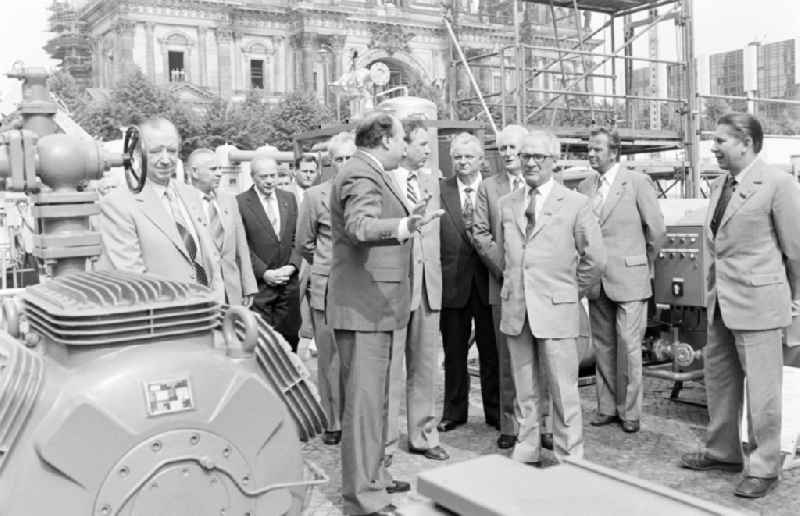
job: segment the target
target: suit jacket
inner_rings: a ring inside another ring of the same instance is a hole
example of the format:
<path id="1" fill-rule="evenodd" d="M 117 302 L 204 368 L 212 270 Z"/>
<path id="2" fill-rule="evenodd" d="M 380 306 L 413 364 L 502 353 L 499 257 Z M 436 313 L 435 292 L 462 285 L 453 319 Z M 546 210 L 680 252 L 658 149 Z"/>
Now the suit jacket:
<path id="1" fill-rule="evenodd" d="M 407 326 L 410 313 L 410 278 L 411 240 L 398 241 L 400 222 L 410 213 L 393 178 L 372 158 L 360 150 L 345 165 L 333 181 L 330 200 L 333 249 L 326 301 L 327 322 L 334 329 L 369 332 L 393 331 Z"/>
<path id="2" fill-rule="evenodd" d="M 299 272 L 301 259 L 294 249 L 297 214 L 297 207 L 294 195 L 279 189 L 274 190 L 278 203 L 280 220 L 280 239 L 276 234 L 267 216 L 257 192 L 254 186 L 237 196 L 237 201 L 250 251 L 252 266 L 259 292 L 255 299 L 255 303 L 267 303 L 273 301 L 286 287 L 271 287 L 264 282 L 263 275 L 266 270 L 275 269 L 291 263 Z M 297 285 L 297 274 L 294 274 L 287 286 L 291 287 Z"/>
<path id="3" fill-rule="evenodd" d="M 554 182 L 551 192 L 545 200 L 530 238 L 526 237 L 526 188 L 522 188 L 500 199 L 500 219 L 501 227 L 497 243 L 503 251 L 503 285 L 501 293 L 501 331 L 509 336 L 521 334 L 527 316 L 532 333 L 536 338 L 576 338 L 579 334 L 579 318 L 578 303 L 582 294 L 598 284 L 606 264 L 606 256 L 600 229 L 586 197 Z"/>
<path id="4" fill-rule="evenodd" d="M 224 232 L 224 237 L 219 263 L 229 304 L 234 305 L 241 305 L 243 296 L 256 295 L 258 288 L 250 257 L 250 253 L 242 220 L 236 200 L 232 194 L 218 190 L 216 194 L 217 203 L 219 207 L 220 219 Z M 202 204 L 203 193 L 198 190 L 198 194 Z"/>
<path id="5" fill-rule="evenodd" d="M 503 171 L 483 180 L 478 188 L 473 227 L 472 231 L 474 243 L 477 251 L 491 273 L 489 277 L 489 300 L 492 305 L 500 304 L 500 293 L 502 277 L 501 260 L 502 251 L 495 242 L 500 230 L 499 211 L 499 199 L 512 191 L 507 172 Z"/>
<path id="6" fill-rule="evenodd" d="M 330 181 L 309 188 L 306 192 L 304 200 L 297 223 L 296 244 L 296 252 L 302 256 L 310 265 L 310 275 L 309 284 L 311 309 L 325 310 L 325 293 L 327 286 L 331 263 L 332 253 L 331 220 L 330 213 L 330 194 L 332 186 Z"/>
<path id="7" fill-rule="evenodd" d="M 709 227 L 727 174 L 717 179 L 711 186 L 711 196 L 705 229 L 708 258 L 705 262 L 708 281 L 707 311 L 711 319 L 717 302 L 726 328 L 737 330 L 765 330 L 789 326 L 792 322 L 791 302 L 800 292 L 800 232 L 797 225 L 800 220 L 800 187 L 790 175 L 757 159 L 733 193 L 714 237 Z"/>
<path id="8" fill-rule="evenodd" d="M 97 265 L 98 270 L 121 270 L 139 274 L 155 274 L 174 280 L 193 283 L 197 281 L 195 269 L 183 241 L 180 237 L 172 214 L 168 212 L 152 184 L 147 182 L 141 192 L 135 194 L 126 188 L 120 188 L 101 198 L 98 225 L 103 245 L 102 253 Z M 210 281 L 213 279 L 215 267 L 221 258 L 208 231 L 205 213 L 195 189 L 187 185 L 175 182 L 172 186 L 186 209 L 189 218 L 186 222 L 193 225 L 197 238 L 197 248 L 201 255 L 199 263 L 203 266 Z M 211 288 L 223 299 L 224 285 L 212 284 Z"/>
<path id="9" fill-rule="evenodd" d="M 428 303 L 431 310 L 440 310 L 442 305 L 442 272 L 440 250 L 440 219 L 435 219 L 413 235 L 412 258 L 412 293 L 411 310 L 416 309 L 419 305 L 420 300 L 414 296 L 421 295 L 421 287 L 423 280 L 425 285 Z M 424 168 L 418 171 L 417 180 L 420 193 L 422 197 L 431 194 L 427 209 L 430 211 L 439 209 L 440 203 L 439 181 L 441 177 L 441 171 Z M 414 208 L 405 198 L 409 211 Z"/>
<path id="10" fill-rule="evenodd" d="M 295 198 L 297 206 L 300 207 L 302 204 L 307 190 L 304 190 L 300 187 L 295 182 L 291 182 L 288 186 L 280 189 L 287 192 L 292 194 Z"/>
<path id="11" fill-rule="evenodd" d="M 621 165 L 602 208 L 599 222 L 608 256 L 608 262 L 602 281 L 602 286 L 609 299 L 618 302 L 634 301 L 647 299 L 652 295 L 651 278 L 655 257 L 663 242 L 665 231 L 663 216 L 658 205 L 656 192 L 649 177 L 641 173 L 624 169 Z M 590 197 L 596 192 L 600 178 L 597 173 L 581 181 L 578 187 L 578 191 Z M 597 297 L 595 293 L 588 297 Z"/>
<path id="12" fill-rule="evenodd" d="M 476 286 L 480 300 L 485 305 L 489 305 L 489 273 L 473 244 L 473 240 L 464 224 L 456 175 L 440 181 L 441 204 L 446 213 L 441 217 L 441 231 L 440 246 L 442 266 L 442 308 L 464 308 L 470 299 L 473 282 Z"/>

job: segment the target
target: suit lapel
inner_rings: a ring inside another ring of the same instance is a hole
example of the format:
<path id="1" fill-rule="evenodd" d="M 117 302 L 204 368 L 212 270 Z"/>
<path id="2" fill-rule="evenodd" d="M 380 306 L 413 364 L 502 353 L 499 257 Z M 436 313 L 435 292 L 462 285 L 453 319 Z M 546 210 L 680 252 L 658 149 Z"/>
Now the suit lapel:
<path id="1" fill-rule="evenodd" d="M 526 206 L 525 200 L 526 196 L 525 197 L 526 188 L 521 188 L 515 191 L 511 199 L 514 204 L 514 218 L 521 233 L 524 239 L 526 238 L 527 226 L 527 218 L 525 214 Z M 500 208 L 502 211 L 502 206 Z"/>
<path id="2" fill-rule="evenodd" d="M 279 195 L 277 198 L 279 208 L 280 224 L 280 238 L 282 239 L 286 235 L 290 217 L 290 209 L 288 200 L 285 196 Z"/>
<path id="3" fill-rule="evenodd" d="M 446 210 L 458 232 L 467 243 L 469 243 L 466 234 L 466 228 L 463 221 L 461 203 L 455 176 L 442 182 L 441 197 L 445 204 Z"/>
<path id="4" fill-rule="evenodd" d="M 719 200 L 724 183 L 724 179 L 718 179 L 713 182 L 711 186 L 709 205 L 706 215 L 705 229 L 708 239 L 712 241 L 714 240 L 714 236 L 711 230 L 710 224 L 713 218 L 714 213 Z M 722 176 L 723 178 L 727 176 Z"/>
<path id="5" fill-rule="evenodd" d="M 533 238 L 549 223 L 561 207 L 565 194 L 563 188 L 558 183 L 554 183 L 549 195 L 545 200 L 539 215 L 536 220 L 536 223 L 531 238 Z"/>
<path id="6" fill-rule="evenodd" d="M 159 230 L 163 232 L 178 249 L 187 259 L 189 258 L 183 242 L 180 238 L 175 221 L 171 215 L 166 210 L 163 203 L 158 197 L 156 192 L 151 185 L 146 184 L 142 191 L 134 195 L 137 202 L 142 203 L 143 207 L 142 212 Z"/>
<path id="7" fill-rule="evenodd" d="M 376 163 L 374 158 L 363 153 L 363 151 L 359 151 L 354 157 L 357 156 L 369 166 L 377 172 L 391 192 L 392 192 L 403 207 L 409 214 L 411 213 L 401 191 L 400 191 L 396 181 L 392 176 Z"/>
<path id="8" fill-rule="evenodd" d="M 511 192 L 511 184 L 509 180 L 508 175 L 505 170 L 497 175 L 497 182 L 498 198 L 499 198 Z"/>
<path id="9" fill-rule="evenodd" d="M 617 174 L 602 208 L 600 220 L 600 224 L 604 223 L 618 203 L 621 198 L 622 194 L 627 187 L 628 179 L 626 171 L 622 169 L 620 164 Z M 597 181 L 600 180 L 598 175 Z"/>
<path id="10" fill-rule="evenodd" d="M 724 226 L 727 222 L 758 189 L 762 183 L 762 169 L 760 163 L 756 163 L 747 174 L 741 185 L 737 187 L 736 191 L 732 193 L 731 197 L 719 225 L 718 232 L 720 228 Z"/>
<path id="11" fill-rule="evenodd" d="M 251 187 L 246 198 L 249 209 L 259 222 L 266 230 L 273 240 L 277 241 L 277 236 L 275 233 L 271 223 L 268 218 L 260 199 L 254 187 Z"/>

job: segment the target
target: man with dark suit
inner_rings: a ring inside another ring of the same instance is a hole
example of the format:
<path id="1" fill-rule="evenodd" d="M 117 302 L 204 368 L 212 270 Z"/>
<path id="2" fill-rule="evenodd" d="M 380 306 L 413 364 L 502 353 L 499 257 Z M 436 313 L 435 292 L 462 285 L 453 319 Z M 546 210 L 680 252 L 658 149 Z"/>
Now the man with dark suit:
<path id="1" fill-rule="evenodd" d="M 496 422 L 489 422 L 501 430 L 497 443 L 502 450 L 514 446 L 521 418 L 516 396 L 508 349 L 505 336 L 499 329 L 501 317 L 501 305 L 499 293 L 502 285 L 502 271 L 500 267 L 502 249 L 498 248 L 495 241 L 500 230 L 499 219 L 499 199 L 513 190 L 525 187 L 525 182 L 522 173 L 522 166 L 518 157 L 518 151 L 523 137 L 527 135 L 527 131 L 524 127 L 512 124 L 505 127 L 497 136 L 498 151 L 503 158 L 504 171 L 483 180 L 478 189 L 474 224 L 472 233 L 476 249 L 489 270 L 489 299 L 492 309 L 495 337 L 498 351 L 500 408 L 500 419 Z M 543 413 L 542 438 L 544 447 L 552 449 L 552 437 L 548 415 L 549 403 L 540 403 Z M 545 388 L 545 384 L 540 381 L 540 387 Z M 542 392 L 542 396 L 546 397 L 546 392 Z"/>
<path id="2" fill-rule="evenodd" d="M 98 226 L 102 238 L 103 250 L 97 266 L 99 270 L 114 269 L 141 274 L 155 274 L 174 280 L 210 286 L 218 302 L 224 302 L 224 287 L 216 265 L 220 259 L 219 253 L 208 231 L 204 211 L 195 189 L 173 179 L 179 157 L 180 138 L 174 125 L 165 119 L 160 118 L 146 121 L 140 125 L 143 158 L 147 163 L 146 183 L 140 193 L 134 193 L 126 188 L 118 188 L 101 199 Z"/>
<path id="3" fill-rule="evenodd" d="M 412 270 L 411 313 L 405 341 L 399 341 L 393 351 L 391 382 L 389 413 L 389 442 L 394 443 L 398 438 L 398 424 L 400 401 L 405 389 L 407 409 L 408 448 L 411 453 L 423 455 L 430 460 L 445 460 L 449 458 L 448 453 L 440 446 L 435 414 L 435 383 L 438 370 L 439 333 L 442 292 L 442 278 L 440 252 L 440 220 L 434 220 L 412 236 Z M 439 185 L 440 171 L 424 168 L 430 156 L 430 135 L 420 120 L 411 120 L 403 123 L 407 150 L 405 157 L 398 168 L 391 172 L 409 207 L 413 208 L 424 196 L 431 196 L 427 209 L 434 210 L 439 208 Z M 403 375 L 403 354 L 405 358 L 406 375 Z"/>
<path id="4" fill-rule="evenodd" d="M 466 423 L 468 414 L 468 401 L 470 379 L 467 368 L 467 357 L 470 344 L 471 324 L 475 322 L 475 338 L 479 354 L 480 380 L 485 422 L 496 426 L 499 416 L 498 361 L 489 295 L 489 273 L 476 251 L 471 233 L 477 194 L 481 180 L 480 169 L 484 156 L 482 143 L 473 135 L 461 132 L 451 142 L 450 151 L 456 174 L 441 182 L 441 201 L 446 214 L 441 221 L 442 298 L 441 329 L 445 360 L 445 386 L 442 418 L 438 426 L 439 432 L 446 432 Z"/>
<path id="5" fill-rule="evenodd" d="M 253 304 L 255 310 L 286 339 L 294 352 L 299 340 L 298 332 L 300 324 L 299 313 L 298 274 L 301 259 L 294 247 L 298 207 L 294 195 L 276 188 L 278 165 L 272 158 L 257 154 L 251 162 L 251 176 L 254 184 L 250 189 L 238 195 L 237 200 L 250 249 L 252 265 L 259 289 Z"/>
<path id="6" fill-rule="evenodd" d="M 578 191 L 590 197 L 593 211 L 599 221 L 608 255 L 608 262 L 599 291 L 590 293 L 589 300 L 592 334 L 596 355 L 598 413 L 590 424 L 598 426 L 619 422 L 624 431 L 630 433 L 639 431 L 642 400 L 642 361 L 641 344 L 645 334 L 647 318 L 647 300 L 652 295 L 651 280 L 654 260 L 665 234 L 664 222 L 652 181 L 644 174 L 623 169 L 618 162 L 620 145 L 618 133 L 602 128 L 592 129 L 589 144 L 589 163 L 598 174 L 587 178 L 578 185 Z"/>
<path id="7" fill-rule="evenodd" d="M 315 343 L 319 352 L 317 362 L 319 394 L 327 417 L 328 426 L 322 437 L 323 443 L 331 445 L 339 444 L 341 438 L 341 418 L 343 406 L 343 392 L 340 368 L 340 358 L 333 331 L 325 319 L 325 299 L 332 256 L 331 224 L 330 215 L 330 196 L 332 181 L 329 180 L 307 189 L 297 226 L 296 245 L 297 250 L 310 265 L 309 289 L 309 304 L 312 311 L 312 324 Z M 335 157 L 352 156 L 356 150 L 353 134 L 349 133 L 340 133 L 332 138 L 328 146 L 328 151 L 334 161 L 334 169 L 338 172 L 341 168 L 344 160 L 335 161 Z"/>
<path id="8" fill-rule="evenodd" d="M 220 254 L 220 261 L 216 263 L 225 287 L 225 303 L 250 307 L 253 297 L 258 291 L 251 263 L 249 250 L 241 217 L 235 197 L 218 189 L 221 174 L 215 152 L 210 149 L 200 148 L 192 152 L 187 160 L 185 169 L 190 177 L 192 184 L 197 190 L 206 215 L 206 223 L 210 234 Z"/>
<path id="9" fill-rule="evenodd" d="M 707 286 L 708 341 L 704 351 L 704 374 L 710 419 L 703 452 L 684 454 L 681 460 L 685 467 L 698 470 L 744 471 L 744 476 L 734 492 L 738 497 L 761 498 L 776 486 L 782 463 L 780 444 L 782 421 L 782 333 L 792 323 L 792 302 L 800 292 L 800 188 L 791 175 L 766 164 L 759 155 L 763 144 L 763 130 L 758 120 L 749 114 L 729 113 L 720 118 L 714 135 L 713 152 L 721 169 L 729 171 L 712 184 L 705 229 Z M 741 445 L 740 424 L 746 395 L 749 444 L 746 462 Z"/>
<path id="10" fill-rule="evenodd" d="M 580 458 L 583 454 L 582 418 L 578 387 L 578 361 L 576 339 L 579 333 L 579 301 L 581 293 L 589 290 L 600 281 L 606 259 L 600 229 L 585 196 L 567 189 L 553 180 L 552 169 L 561 149 L 556 137 L 548 132 L 536 131 L 523 138 L 519 152 L 527 187 L 508 194 L 500 200 L 500 231 L 496 244 L 503 250 L 502 258 L 504 281 L 501 292 L 502 306 L 501 330 L 506 334 L 523 421 L 512 456 L 515 461 L 536 464 L 540 462 L 540 400 L 539 382 L 546 382 L 553 401 L 554 452 L 557 457 L 570 456 Z"/>
<path id="11" fill-rule="evenodd" d="M 387 399 L 393 344 L 398 339 L 404 340 L 410 314 L 411 235 L 442 214 L 440 210 L 426 210 L 428 198 L 424 197 L 410 210 L 394 180 L 386 171 L 398 167 L 405 151 L 404 132 L 399 120 L 385 113 L 372 113 L 359 122 L 356 131 L 356 144 L 359 150 L 346 164 L 334 180 L 331 192 L 331 223 L 333 247 L 326 302 L 326 315 L 339 348 L 345 392 L 345 405 L 342 420 L 342 489 L 345 512 L 349 514 L 397 514 L 388 494 L 409 490 L 409 483 L 392 480 L 385 465 L 384 451 L 387 440 Z"/>

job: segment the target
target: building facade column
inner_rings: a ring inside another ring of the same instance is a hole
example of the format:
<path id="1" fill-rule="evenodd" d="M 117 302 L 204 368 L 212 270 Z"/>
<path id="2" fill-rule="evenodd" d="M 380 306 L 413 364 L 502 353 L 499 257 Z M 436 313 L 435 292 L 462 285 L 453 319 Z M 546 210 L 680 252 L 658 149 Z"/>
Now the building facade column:
<path id="1" fill-rule="evenodd" d="M 195 83 L 201 86 L 206 86 L 208 82 L 207 71 L 207 61 L 208 57 L 207 46 L 207 30 L 204 26 L 197 29 L 198 47 L 198 66 L 197 75 L 195 79 Z"/>
<path id="2" fill-rule="evenodd" d="M 129 20 L 122 20 L 118 21 L 114 27 L 115 33 L 115 81 L 119 80 L 133 69 L 134 64 L 133 55 L 135 23 Z"/>
<path id="3" fill-rule="evenodd" d="M 302 51 L 302 88 L 306 91 L 313 91 L 316 93 L 314 86 L 313 75 L 314 55 L 317 41 L 317 35 L 312 33 L 303 33 L 301 45 Z"/>
<path id="4" fill-rule="evenodd" d="M 216 29 L 216 35 L 218 62 L 218 69 L 217 88 L 221 97 L 226 98 L 230 98 L 232 91 L 232 85 L 233 81 L 232 72 L 232 51 L 233 31 L 222 29 Z"/>
<path id="5" fill-rule="evenodd" d="M 286 74 L 291 77 L 290 84 L 287 84 L 287 93 L 289 88 L 293 91 L 300 90 L 302 83 L 302 70 L 301 72 L 302 61 L 301 50 L 300 50 L 302 38 L 300 34 L 294 34 L 289 38 L 286 53 L 290 61 L 289 66 L 287 69 L 290 73 Z"/>
<path id="6" fill-rule="evenodd" d="M 146 62 L 146 73 L 148 77 L 153 83 L 157 82 L 156 72 L 155 57 L 154 23 L 150 22 L 144 23 L 145 29 L 145 40 Z"/>
<path id="7" fill-rule="evenodd" d="M 343 35 L 331 36 L 331 46 L 333 57 L 333 81 L 338 80 L 344 73 L 344 51 L 346 40 L 346 36 Z"/>
<path id="8" fill-rule="evenodd" d="M 231 43 L 231 59 L 233 64 L 232 69 L 232 76 L 233 90 L 235 91 L 249 88 L 249 85 L 243 85 L 243 76 L 244 75 L 242 67 L 243 61 L 243 57 L 240 45 L 242 38 L 242 34 L 237 32 L 233 32 Z"/>

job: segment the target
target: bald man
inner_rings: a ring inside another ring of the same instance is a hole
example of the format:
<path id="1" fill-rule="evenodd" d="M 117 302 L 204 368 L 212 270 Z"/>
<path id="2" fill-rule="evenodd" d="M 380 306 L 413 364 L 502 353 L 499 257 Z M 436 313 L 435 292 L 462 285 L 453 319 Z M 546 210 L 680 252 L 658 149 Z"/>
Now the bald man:
<path id="1" fill-rule="evenodd" d="M 258 288 L 252 307 L 274 328 L 281 334 L 296 352 L 299 339 L 298 332 L 300 327 L 299 310 L 298 275 L 301 258 L 294 248 L 298 208 L 294 195 L 277 188 L 278 166 L 276 160 L 258 153 L 251 162 L 251 175 L 253 186 L 236 197 L 250 248 L 251 261 Z"/>
<path id="2" fill-rule="evenodd" d="M 220 260 L 220 255 L 209 233 L 203 208 L 194 189 L 174 179 L 180 148 L 180 138 L 174 125 L 166 119 L 158 118 L 141 123 L 142 153 L 147 163 L 146 183 L 140 193 L 134 193 L 126 188 L 119 188 L 101 199 L 98 225 L 103 245 L 103 250 L 97 266 L 98 270 L 120 270 L 140 274 L 155 274 L 174 280 L 199 284 L 211 288 L 217 301 L 225 302 L 224 286 L 216 265 Z"/>

